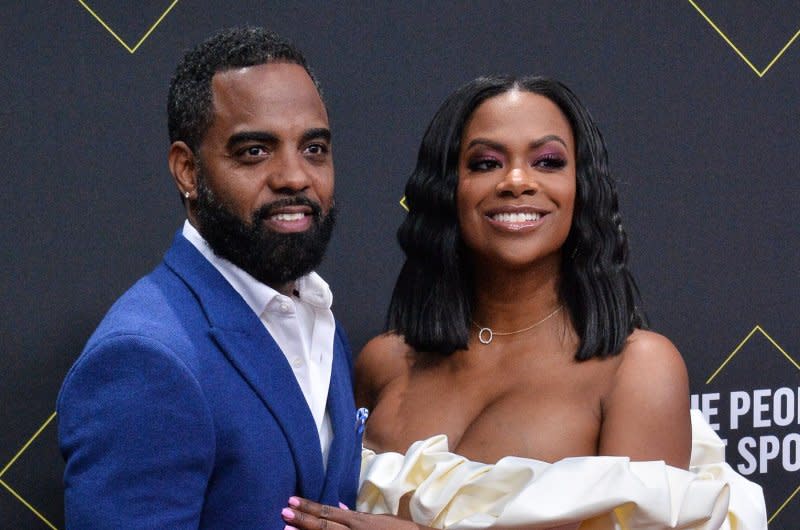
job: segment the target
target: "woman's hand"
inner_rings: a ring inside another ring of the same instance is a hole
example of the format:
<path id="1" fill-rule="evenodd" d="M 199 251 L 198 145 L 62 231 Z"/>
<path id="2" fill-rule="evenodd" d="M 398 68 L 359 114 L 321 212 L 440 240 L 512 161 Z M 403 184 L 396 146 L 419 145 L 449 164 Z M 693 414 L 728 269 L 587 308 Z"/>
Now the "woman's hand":
<path id="1" fill-rule="evenodd" d="M 341 509 L 297 497 L 291 497 L 288 502 L 289 507 L 282 509 L 282 517 L 289 525 L 283 530 L 434 530 L 433 528 L 417 524 L 411 521 L 390 515 L 378 515 L 354 511 L 351 511 L 341 504 Z M 581 523 L 571 523 L 556 527 L 549 527 L 545 530 L 577 530 Z M 522 530 L 520 526 L 514 530 Z"/>
<path id="2" fill-rule="evenodd" d="M 337 508 L 297 497 L 291 497 L 288 502 L 289 506 L 282 510 L 282 517 L 288 523 L 287 529 L 312 530 L 424 530 L 429 528 L 400 518 L 388 515 L 377 515 Z"/>

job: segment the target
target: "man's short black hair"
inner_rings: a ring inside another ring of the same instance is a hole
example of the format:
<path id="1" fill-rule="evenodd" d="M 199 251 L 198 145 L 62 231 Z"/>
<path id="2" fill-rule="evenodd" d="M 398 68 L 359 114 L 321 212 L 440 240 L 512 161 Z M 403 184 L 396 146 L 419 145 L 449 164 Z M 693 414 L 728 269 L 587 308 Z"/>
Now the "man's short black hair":
<path id="1" fill-rule="evenodd" d="M 301 52 L 287 40 L 272 32 L 260 27 L 234 27 L 221 30 L 185 54 L 178 66 L 170 83 L 167 106 L 169 142 L 184 141 L 195 154 L 211 123 L 213 112 L 212 90 L 211 83 L 214 75 L 222 71 L 274 62 L 291 63 L 301 65 L 308 73 L 321 95 L 319 84 Z"/>

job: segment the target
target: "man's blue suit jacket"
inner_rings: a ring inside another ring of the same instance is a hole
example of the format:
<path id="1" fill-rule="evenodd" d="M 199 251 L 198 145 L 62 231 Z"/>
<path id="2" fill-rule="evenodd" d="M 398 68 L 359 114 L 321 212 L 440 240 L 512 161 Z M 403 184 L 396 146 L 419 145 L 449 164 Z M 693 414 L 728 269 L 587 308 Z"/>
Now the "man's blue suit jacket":
<path id="1" fill-rule="evenodd" d="M 360 461 L 360 441 L 356 433 L 351 378 L 352 357 L 345 338 L 338 326 L 334 342 L 334 358 L 327 406 L 335 434 L 325 471 L 314 420 L 287 360 L 255 314 L 215 268 L 179 233 L 161 265 L 141 280 L 114 304 L 69 372 L 57 400 L 59 442 L 65 461 L 65 506 L 67 527 L 78 529 L 283 529 L 280 513 L 292 494 L 331 504 L 354 506 Z"/>

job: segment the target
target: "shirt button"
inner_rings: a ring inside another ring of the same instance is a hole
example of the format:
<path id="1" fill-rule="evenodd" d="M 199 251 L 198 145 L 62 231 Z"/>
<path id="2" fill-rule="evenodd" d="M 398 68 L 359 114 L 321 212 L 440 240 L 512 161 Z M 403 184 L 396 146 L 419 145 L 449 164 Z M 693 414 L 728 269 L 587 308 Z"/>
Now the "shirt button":
<path id="1" fill-rule="evenodd" d="M 290 308 L 289 304 L 285 303 L 282 303 L 280 306 L 281 311 L 284 313 L 289 313 L 291 308 Z"/>
<path id="2" fill-rule="evenodd" d="M 297 358 L 292 361 L 292 364 L 294 368 L 298 368 L 302 367 L 303 363 L 302 359 Z"/>

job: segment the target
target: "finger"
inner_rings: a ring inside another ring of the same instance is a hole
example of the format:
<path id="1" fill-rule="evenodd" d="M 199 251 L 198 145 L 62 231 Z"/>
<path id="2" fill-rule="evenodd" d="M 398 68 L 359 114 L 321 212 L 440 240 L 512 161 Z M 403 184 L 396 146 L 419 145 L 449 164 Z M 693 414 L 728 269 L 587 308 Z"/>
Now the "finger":
<path id="1" fill-rule="evenodd" d="M 348 526 L 324 519 L 310 514 L 297 511 L 291 508 L 284 508 L 281 513 L 283 519 L 291 526 L 287 526 L 287 529 L 296 528 L 296 530 L 351 530 Z"/>
<path id="2" fill-rule="evenodd" d="M 345 510 L 349 510 L 349 507 L 345 504 L 341 502 L 338 503 L 340 509 Z"/>
<path id="3" fill-rule="evenodd" d="M 352 522 L 355 512 L 353 512 L 322 504 L 303 498 L 293 496 L 288 500 L 289 505 L 295 512 L 309 514 L 319 519 L 329 520 L 346 525 Z"/>

